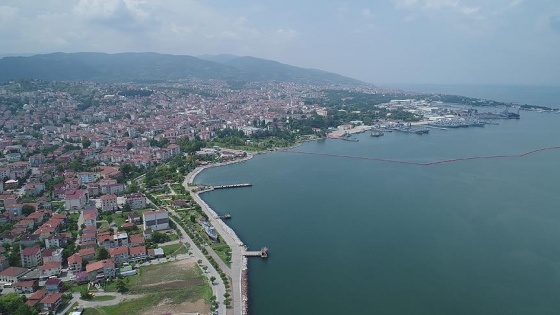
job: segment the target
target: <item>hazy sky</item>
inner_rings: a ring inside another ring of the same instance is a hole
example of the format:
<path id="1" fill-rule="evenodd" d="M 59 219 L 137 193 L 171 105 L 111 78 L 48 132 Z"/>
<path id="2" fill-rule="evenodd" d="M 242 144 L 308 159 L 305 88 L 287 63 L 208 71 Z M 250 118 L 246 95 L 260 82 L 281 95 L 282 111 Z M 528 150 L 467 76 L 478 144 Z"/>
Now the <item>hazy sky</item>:
<path id="1" fill-rule="evenodd" d="M 33 53 L 93 51 L 112 52 L 154 52 L 192 55 L 225 53 L 261 57 L 303 67 L 310 67 L 335 72 L 373 83 L 524 84 L 541 84 L 560 85 L 560 0 L 356 0 L 352 1 L 306 0 L 209 0 L 203 1 L 181 0 L 0 0 L 0 53 Z"/>

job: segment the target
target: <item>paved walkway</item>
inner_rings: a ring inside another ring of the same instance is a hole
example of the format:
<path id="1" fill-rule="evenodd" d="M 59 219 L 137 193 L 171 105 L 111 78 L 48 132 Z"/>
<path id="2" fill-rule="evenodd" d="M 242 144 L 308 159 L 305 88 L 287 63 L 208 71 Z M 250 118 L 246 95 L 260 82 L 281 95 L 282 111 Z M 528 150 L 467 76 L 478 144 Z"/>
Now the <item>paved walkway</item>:
<path id="1" fill-rule="evenodd" d="M 64 314 L 70 310 L 74 303 L 78 303 L 80 307 L 88 308 L 101 307 L 106 306 L 110 306 L 118 304 L 124 301 L 129 300 L 135 299 L 140 297 L 143 295 L 132 295 L 124 294 L 113 292 L 93 292 L 95 296 L 113 296 L 115 299 L 103 301 L 85 300 L 80 299 L 80 293 L 72 293 L 72 298 L 65 308 L 57 311 L 57 314 Z"/>
<path id="2" fill-rule="evenodd" d="M 214 295 L 216 296 L 216 300 L 218 304 L 218 314 L 226 314 L 226 307 L 223 302 L 225 298 L 224 295 L 226 292 L 225 286 L 221 280 L 220 276 L 216 269 L 212 266 L 208 260 L 196 245 L 195 245 L 181 225 L 177 222 L 170 216 L 169 219 L 176 225 L 180 232 L 180 239 L 178 240 L 189 245 L 189 250 L 197 261 L 200 260 L 202 261 L 202 265 L 207 266 L 206 276 L 209 280 L 213 276 L 217 279 L 214 284 L 210 284 Z M 163 206 L 172 214 L 177 215 L 173 209 Z M 154 203 L 148 198 L 146 198 L 149 203 Z"/>
<path id="3" fill-rule="evenodd" d="M 200 172 L 202 168 L 197 168 L 187 176 L 185 178 L 183 185 L 191 194 L 195 202 L 199 204 L 208 217 L 210 222 L 222 238 L 229 246 L 232 252 L 232 261 L 229 275 L 232 281 L 231 286 L 232 290 L 231 299 L 231 304 L 233 308 L 233 314 L 237 315 L 241 315 L 243 307 L 242 306 L 243 301 L 241 289 L 242 277 L 242 254 L 245 249 L 243 244 L 236 235 L 222 220 L 218 218 L 216 213 L 201 199 L 198 193 L 192 192 L 193 187 L 188 185 L 192 180 L 196 174 Z"/>

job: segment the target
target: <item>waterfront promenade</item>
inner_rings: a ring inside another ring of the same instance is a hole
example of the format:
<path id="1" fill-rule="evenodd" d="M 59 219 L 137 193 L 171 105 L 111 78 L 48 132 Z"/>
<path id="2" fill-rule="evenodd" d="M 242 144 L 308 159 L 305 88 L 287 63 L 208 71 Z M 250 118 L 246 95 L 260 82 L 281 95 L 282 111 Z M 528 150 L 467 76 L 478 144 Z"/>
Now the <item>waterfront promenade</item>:
<path id="1" fill-rule="evenodd" d="M 251 154 L 246 157 L 235 161 L 207 165 L 198 167 L 187 175 L 183 181 L 183 185 L 187 190 L 191 192 L 193 199 L 197 202 L 208 217 L 210 222 L 218 233 L 231 249 L 231 265 L 229 275 L 231 279 L 232 296 L 232 307 L 234 315 L 243 315 L 248 314 L 248 298 L 247 296 L 248 288 L 245 287 L 243 274 L 247 269 L 246 258 L 242 256 L 245 251 L 245 247 L 243 243 L 231 228 L 224 223 L 218 216 L 217 213 L 206 204 L 198 194 L 202 192 L 196 192 L 192 190 L 195 177 L 206 168 L 226 165 L 245 161 L 253 157 Z"/>

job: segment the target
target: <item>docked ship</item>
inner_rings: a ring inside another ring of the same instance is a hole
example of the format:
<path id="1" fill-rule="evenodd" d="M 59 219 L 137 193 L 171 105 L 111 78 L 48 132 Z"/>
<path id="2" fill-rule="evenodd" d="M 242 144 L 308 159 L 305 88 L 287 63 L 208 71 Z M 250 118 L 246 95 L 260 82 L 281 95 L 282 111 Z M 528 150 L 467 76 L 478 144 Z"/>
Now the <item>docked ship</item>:
<path id="1" fill-rule="evenodd" d="M 358 142 L 359 140 L 351 136 L 351 135 L 352 134 L 346 133 L 339 138 L 346 141 Z"/>
<path id="2" fill-rule="evenodd" d="M 384 133 L 380 130 L 372 130 L 371 133 L 371 135 L 369 136 L 374 137 L 379 137 L 384 135 Z"/>
<path id="3" fill-rule="evenodd" d="M 201 224 L 202 228 L 207 235 L 214 241 L 216 241 L 218 240 L 218 236 L 216 231 L 212 225 L 207 221 L 201 221 Z"/>
<path id="4" fill-rule="evenodd" d="M 410 123 L 407 127 L 403 123 L 399 124 L 394 127 L 390 128 L 391 130 L 406 133 L 412 133 L 421 135 L 423 134 L 427 134 L 429 133 L 429 129 L 427 128 L 413 128 Z"/>
<path id="5" fill-rule="evenodd" d="M 476 127 L 484 127 L 487 123 L 484 121 L 478 119 L 470 118 L 462 119 L 464 118 L 453 118 L 451 119 L 444 119 L 429 123 L 428 125 L 433 127 L 446 128 L 455 128 Z"/>
<path id="6" fill-rule="evenodd" d="M 493 113 L 489 112 L 479 113 L 478 112 L 475 114 L 477 118 L 482 119 L 520 119 L 520 117 L 519 113 L 513 113 L 509 112 L 507 108 L 505 110 L 499 113 Z"/>

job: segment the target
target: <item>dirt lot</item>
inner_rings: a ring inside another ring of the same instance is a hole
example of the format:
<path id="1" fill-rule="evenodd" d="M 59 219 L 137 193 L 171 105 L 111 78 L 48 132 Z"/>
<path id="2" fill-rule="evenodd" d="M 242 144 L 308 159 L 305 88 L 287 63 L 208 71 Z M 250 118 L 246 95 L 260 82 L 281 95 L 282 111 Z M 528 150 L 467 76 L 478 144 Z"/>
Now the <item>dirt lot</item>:
<path id="1" fill-rule="evenodd" d="M 201 291 L 206 284 L 193 258 L 154 266 L 146 267 L 141 274 L 140 279 L 131 289 L 131 293 L 146 293 L 157 292 L 165 297 L 156 306 L 150 307 L 141 313 L 144 315 L 158 315 L 167 313 L 176 314 L 200 313 L 203 314 L 208 313 L 210 309 L 201 296 Z"/>
<path id="2" fill-rule="evenodd" d="M 210 314 L 210 305 L 206 303 L 212 295 L 211 289 L 193 258 L 183 260 L 141 267 L 138 276 L 131 277 L 128 281 L 130 290 L 129 294 L 139 296 L 139 298 L 121 303 L 117 305 L 89 309 L 86 314 L 114 315 L 120 314 L 158 315 L 167 313 L 176 314 Z"/>

